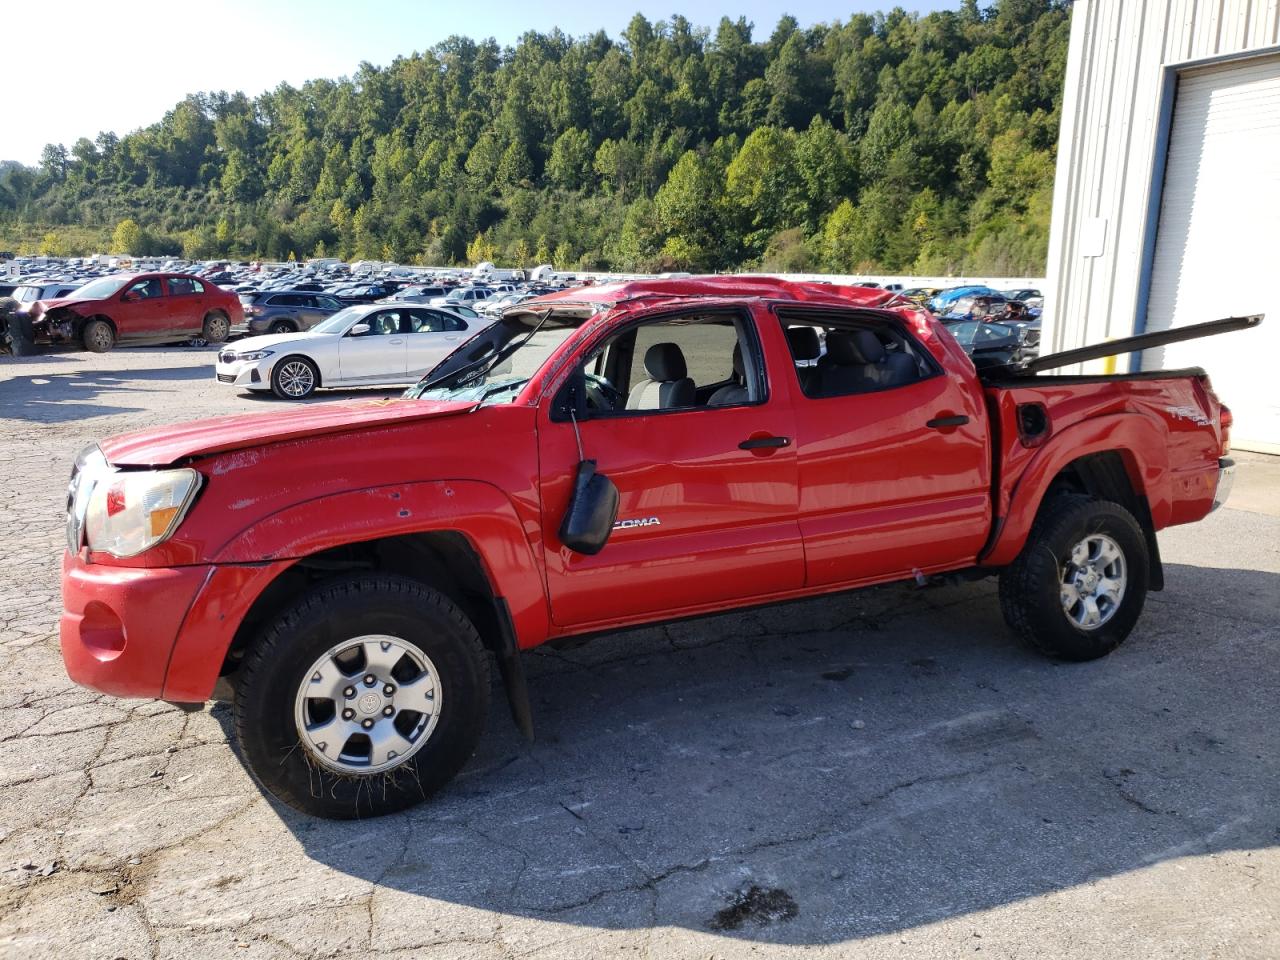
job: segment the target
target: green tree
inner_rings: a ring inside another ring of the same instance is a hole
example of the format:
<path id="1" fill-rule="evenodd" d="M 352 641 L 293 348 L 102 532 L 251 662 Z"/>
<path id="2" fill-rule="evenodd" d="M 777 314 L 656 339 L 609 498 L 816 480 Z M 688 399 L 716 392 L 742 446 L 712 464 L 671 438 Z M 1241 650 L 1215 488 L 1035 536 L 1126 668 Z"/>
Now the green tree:
<path id="1" fill-rule="evenodd" d="M 563 189 L 576 190 L 586 186 L 591 173 L 594 157 L 589 133 L 575 128 L 570 128 L 560 135 L 554 143 L 547 166 L 547 175 L 550 181 Z"/>
<path id="2" fill-rule="evenodd" d="M 117 223 L 112 236 L 112 252 L 124 254 L 136 254 L 140 252 L 143 240 L 143 231 L 139 224 L 131 218 L 127 218 Z"/>
<path id="3" fill-rule="evenodd" d="M 749 135 L 727 168 L 725 196 L 732 218 L 743 238 L 744 249 L 752 256 L 761 255 L 768 240 L 776 232 L 799 221 L 805 208 L 805 187 L 795 159 L 796 137 L 793 131 L 764 126 L 756 129 Z"/>
<path id="4" fill-rule="evenodd" d="M 676 164 L 665 183 L 655 197 L 656 220 L 666 236 L 663 252 L 679 265 L 696 267 L 700 269 L 713 269 L 723 264 L 725 248 L 722 186 L 725 174 L 710 157 L 703 157 L 694 151 L 687 151 Z"/>

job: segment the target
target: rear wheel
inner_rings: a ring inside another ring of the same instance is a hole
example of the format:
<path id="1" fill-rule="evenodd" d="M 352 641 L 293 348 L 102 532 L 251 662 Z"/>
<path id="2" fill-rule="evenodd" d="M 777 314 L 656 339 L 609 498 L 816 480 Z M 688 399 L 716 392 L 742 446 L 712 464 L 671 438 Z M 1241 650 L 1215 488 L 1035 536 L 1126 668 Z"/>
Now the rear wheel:
<path id="1" fill-rule="evenodd" d="M 1063 660 L 1084 661 L 1104 656 L 1119 646 L 1131 632 L 1144 606 L 1150 562 L 1143 532 L 1135 517 L 1119 504 L 1077 495 L 1055 497 L 1044 505 L 1020 555 L 999 577 L 1000 604 L 1007 623 L 1023 640 L 1046 655 Z"/>
<path id="2" fill-rule="evenodd" d="M 115 343 L 115 333 L 110 324 L 103 320 L 91 319 L 83 327 L 81 337 L 85 349 L 97 353 L 104 353 L 109 351 Z"/>
<path id="3" fill-rule="evenodd" d="M 205 316 L 202 327 L 202 336 L 205 341 L 213 344 L 225 342 L 230 334 L 230 322 L 225 314 L 217 311 L 210 313 Z"/>
<path id="4" fill-rule="evenodd" d="M 273 392 L 280 398 L 296 400 L 304 399 L 312 395 L 319 384 L 319 372 L 315 364 L 307 358 L 299 356 L 290 356 L 281 360 L 272 371 L 271 382 Z"/>
<path id="5" fill-rule="evenodd" d="M 296 328 L 290 321 L 278 320 L 271 324 L 268 330 L 268 334 L 283 334 L 296 332 Z"/>
<path id="6" fill-rule="evenodd" d="M 275 621 L 248 652 L 238 674 L 234 714 L 237 734 L 249 769 L 264 787 L 282 801 L 309 814 L 340 819 L 388 814 L 421 802 L 446 784 L 468 760 L 480 737 L 488 710 L 489 682 L 487 655 L 471 622 L 443 593 L 403 577 L 372 575 L 322 585 Z"/>

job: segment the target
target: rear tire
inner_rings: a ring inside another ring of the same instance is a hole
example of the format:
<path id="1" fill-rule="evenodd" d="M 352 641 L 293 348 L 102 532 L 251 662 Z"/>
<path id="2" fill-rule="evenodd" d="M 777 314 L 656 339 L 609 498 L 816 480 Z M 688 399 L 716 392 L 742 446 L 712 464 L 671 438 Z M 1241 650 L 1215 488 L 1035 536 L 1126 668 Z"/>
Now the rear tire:
<path id="1" fill-rule="evenodd" d="M 230 322 L 226 315 L 216 310 L 206 315 L 203 322 L 201 335 L 207 343 L 214 344 L 225 342 L 230 334 Z"/>
<path id="2" fill-rule="evenodd" d="M 287 400 L 301 400 L 309 398 L 319 386 L 320 380 L 318 368 L 312 361 L 304 357 L 295 355 L 283 358 L 273 368 L 271 376 L 271 390 L 277 397 Z"/>
<path id="3" fill-rule="evenodd" d="M 103 320 L 91 319 L 82 328 L 81 336 L 83 345 L 86 350 L 97 353 L 105 353 L 111 350 L 115 343 L 115 333 L 110 324 Z"/>
<path id="4" fill-rule="evenodd" d="M 270 326 L 268 330 L 268 334 L 284 334 L 297 332 L 296 327 L 288 321 L 275 321 Z"/>
<path id="5" fill-rule="evenodd" d="M 999 595 L 1002 612 L 1008 625 L 1025 642 L 1047 656 L 1068 661 L 1088 661 L 1109 654 L 1127 638 L 1142 612 L 1147 590 L 1150 561 L 1142 528 L 1130 512 L 1118 504 L 1081 495 L 1061 495 L 1044 503 L 1020 555 L 999 576 Z"/>
<path id="6" fill-rule="evenodd" d="M 475 628 L 458 607 L 441 592 L 402 576 L 367 575 L 321 585 L 274 621 L 249 650 L 237 674 L 233 712 L 236 731 L 249 770 L 265 789 L 292 807 L 314 816 L 341 819 L 387 815 L 424 801 L 451 780 L 471 756 L 482 733 L 489 708 L 489 661 Z M 404 757 L 384 760 L 391 742 Z"/>

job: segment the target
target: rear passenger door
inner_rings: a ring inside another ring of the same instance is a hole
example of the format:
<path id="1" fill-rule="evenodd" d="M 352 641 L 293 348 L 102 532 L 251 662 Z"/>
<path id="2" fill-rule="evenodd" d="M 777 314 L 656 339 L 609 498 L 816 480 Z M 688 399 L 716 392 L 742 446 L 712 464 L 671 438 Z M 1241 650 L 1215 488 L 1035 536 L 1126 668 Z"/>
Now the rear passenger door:
<path id="1" fill-rule="evenodd" d="M 983 396 L 975 381 L 948 377 L 939 363 L 901 323 L 873 314 L 845 316 L 793 308 L 779 312 L 792 351 L 796 383 L 796 427 L 799 481 L 799 523 L 804 541 L 807 585 L 849 584 L 959 566 L 974 561 L 990 530 L 991 459 Z"/>
<path id="2" fill-rule="evenodd" d="M 186 276 L 172 276 L 165 279 L 168 297 L 169 328 L 176 334 L 197 336 L 203 329 L 203 321 L 208 301 L 205 285 L 200 281 Z"/>
<path id="3" fill-rule="evenodd" d="M 538 422 L 545 561 L 553 619 L 560 625 L 607 624 L 655 614 L 677 614 L 744 599 L 761 600 L 801 588 L 805 569 L 796 512 L 797 474 L 791 399 L 785 389 L 777 392 L 753 318 L 745 309 L 648 319 L 609 335 L 576 369 L 551 404 L 542 404 Z M 594 557 L 571 552 L 556 536 L 579 462 L 577 438 L 568 414 L 571 384 L 581 393 L 577 406 L 582 450 L 617 486 L 620 498 L 617 522 L 606 548 Z"/>
<path id="4" fill-rule="evenodd" d="M 447 356 L 452 353 L 465 337 L 465 325 L 457 318 L 443 312 L 424 308 L 414 308 L 405 311 L 407 323 L 407 364 L 409 377 L 421 378 Z"/>

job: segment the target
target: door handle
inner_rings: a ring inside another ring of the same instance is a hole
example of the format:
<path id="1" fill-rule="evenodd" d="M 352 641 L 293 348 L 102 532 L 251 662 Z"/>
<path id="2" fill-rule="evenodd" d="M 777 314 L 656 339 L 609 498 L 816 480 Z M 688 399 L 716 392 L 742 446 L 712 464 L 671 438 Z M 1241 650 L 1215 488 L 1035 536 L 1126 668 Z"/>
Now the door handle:
<path id="1" fill-rule="evenodd" d="M 947 416 L 939 417 L 927 421 L 926 427 L 936 429 L 942 429 L 961 426 L 969 423 L 969 417 L 964 415 Z"/>
<path id="2" fill-rule="evenodd" d="M 399 338 L 395 338 L 388 341 L 389 344 L 394 345 L 403 344 L 404 340 Z"/>
<path id="3" fill-rule="evenodd" d="M 746 450 L 751 450 L 765 448 L 778 448 L 790 446 L 791 439 L 787 437 L 771 436 L 766 437 L 756 437 L 747 439 L 739 443 L 739 449 Z"/>

